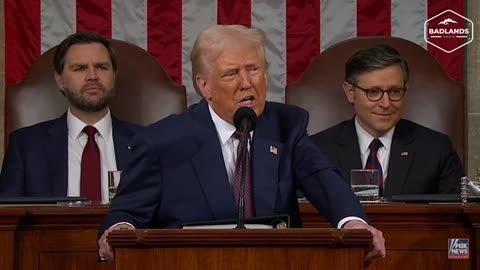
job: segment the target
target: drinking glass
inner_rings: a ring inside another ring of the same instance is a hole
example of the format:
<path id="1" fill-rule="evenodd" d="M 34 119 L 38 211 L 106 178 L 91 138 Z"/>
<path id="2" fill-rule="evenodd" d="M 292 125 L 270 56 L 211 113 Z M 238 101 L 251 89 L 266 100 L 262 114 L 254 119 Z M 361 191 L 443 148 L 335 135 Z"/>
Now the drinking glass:
<path id="1" fill-rule="evenodd" d="M 380 175 L 378 170 L 370 169 L 355 169 L 351 171 L 351 186 L 352 190 L 361 202 L 379 202 L 379 177 Z"/>
<path id="2" fill-rule="evenodd" d="M 109 197 L 109 202 L 111 203 L 112 200 L 116 194 L 118 185 L 120 181 L 122 171 L 108 171 L 108 179 Z"/>

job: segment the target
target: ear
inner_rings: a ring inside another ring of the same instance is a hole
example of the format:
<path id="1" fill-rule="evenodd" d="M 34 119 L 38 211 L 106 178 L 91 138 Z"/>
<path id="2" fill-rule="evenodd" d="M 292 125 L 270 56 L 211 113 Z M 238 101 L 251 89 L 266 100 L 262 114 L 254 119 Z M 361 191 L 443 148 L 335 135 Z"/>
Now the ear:
<path id="1" fill-rule="evenodd" d="M 201 93 L 202 96 L 209 100 L 211 99 L 211 92 L 209 87 L 208 86 L 206 81 L 200 75 L 196 75 L 195 77 L 195 81 L 197 85 L 198 89 Z"/>
<path id="2" fill-rule="evenodd" d="M 349 102 L 352 104 L 354 103 L 354 90 L 352 85 L 344 81 L 342 86 L 345 94 Z"/>
<path id="3" fill-rule="evenodd" d="M 64 92 L 63 82 L 62 77 L 59 73 L 55 72 L 54 71 L 54 76 L 57 86 L 58 89 L 62 92 Z"/>

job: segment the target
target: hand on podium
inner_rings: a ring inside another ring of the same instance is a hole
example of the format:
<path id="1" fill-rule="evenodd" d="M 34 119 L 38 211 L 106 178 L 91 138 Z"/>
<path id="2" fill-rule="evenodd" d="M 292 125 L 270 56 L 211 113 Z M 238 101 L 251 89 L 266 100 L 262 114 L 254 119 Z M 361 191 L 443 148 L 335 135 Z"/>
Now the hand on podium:
<path id="1" fill-rule="evenodd" d="M 108 244 L 107 239 L 108 234 L 112 231 L 114 230 L 125 229 L 135 229 L 133 226 L 127 223 L 120 223 L 114 225 L 104 232 L 100 239 L 98 240 L 99 252 L 99 261 L 105 262 L 112 261 L 114 260 L 114 256 L 112 247 Z"/>
<path id="2" fill-rule="evenodd" d="M 369 253 L 365 257 L 365 263 L 367 267 L 374 258 L 382 257 L 382 258 L 386 256 L 385 240 L 381 231 L 361 221 L 357 220 L 351 220 L 344 224 L 343 229 L 366 229 L 372 234 L 373 238 L 372 242 L 373 246 Z"/>

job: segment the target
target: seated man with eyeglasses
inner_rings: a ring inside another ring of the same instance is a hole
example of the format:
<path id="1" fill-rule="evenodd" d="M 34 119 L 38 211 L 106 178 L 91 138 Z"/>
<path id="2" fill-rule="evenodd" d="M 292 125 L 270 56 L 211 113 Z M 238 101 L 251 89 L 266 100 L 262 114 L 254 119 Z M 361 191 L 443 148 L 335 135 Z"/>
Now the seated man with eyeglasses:
<path id="1" fill-rule="evenodd" d="M 354 118 L 343 122 L 312 136 L 313 140 L 319 145 L 321 149 L 340 170 L 346 179 L 350 179 L 350 173 L 352 169 L 372 168 L 372 164 L 381 171 L 384 198 L 402 194 L 425 194 L 460 193 L 460 178 L 465 174 L 458 156 L 454 150 L 448 136 L 401 118 L 404 97 L 407 92 L 409 75 L 408 64 L 395 48 L 384 45 L 378 45 L 358 51 L 347 60 L 343 88 L 348 101 L 352 104 L 356 114 Z"/>

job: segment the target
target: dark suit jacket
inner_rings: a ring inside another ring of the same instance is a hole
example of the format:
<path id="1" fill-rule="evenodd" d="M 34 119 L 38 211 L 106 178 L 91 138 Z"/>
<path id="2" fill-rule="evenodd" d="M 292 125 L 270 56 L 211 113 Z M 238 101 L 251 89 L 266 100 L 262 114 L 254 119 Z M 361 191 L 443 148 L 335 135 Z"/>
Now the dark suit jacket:
<path id="1" fill-rule="evenodd" d="M 384 196 L 388 197 L 400 194 L 460 193 L 460 178 L 465 175 L 461 163 L 449 140 L 448 136 L 407 120 L 401 119 L 395 127 L 391 148 L 387 178 L 385 182 Z M 346 179 L 350 179 L 350 169 L 362 169 L 359 145 L 354 120 L 348 120 L 312 136 L 313 140 L 320 146 L 322 152 L 328 156 L 340 169 Z"/>
<path id="2" fill-rule="evenodd" d="M 209 112 L 207 102 L 203 99 L 199 104 L 191 106 L 185 113 L 169 117 L 154 124 L 136 136 L 132 142 L 132 160 L 122 174 L 122 179 L 116 196 L 100 228 L 100 236 L 105 229 L 118 222 L 130 222 L 137 228 L 151 228 L 180 227 L 185 223 L 200 221 L 231 219 L 236 218 L 232 191 L 230 187 L 218 136 Z M 293 225 L 300 226 L 300 221 L 295 186 L 299 186 L 313 205 L 335 225 L 345 216 L 357 216 L 367 220 L 362 207 L 337 170 L 323 156 L 307 135 L 308 113 L 301 108 L 275 103 L 267 103 L 263 114 L 258 118 L 251 148 L 255 208 L 257 216 L 291 214 Z M 270 150 L 271 146 L 277 149 L 277 154 Z"/>
<path id="3" fill-rule="evenodd" d="M 67 196 L 68 174 L 68 132 L 66 114 L 59 118 L 16 130 L 10 134 L 8 148 L 4 160 L 2 170 L 0 177 L 0 196 L 6 197 L 19 196 L 38 197 L 63 196 Z M 121 121 L 112 116 L 112 123 L 117 169 L 122 170 L 127 162 L 127 159 L 129 155 L 128 144 L 134 133 L 141 127 Z"/>

